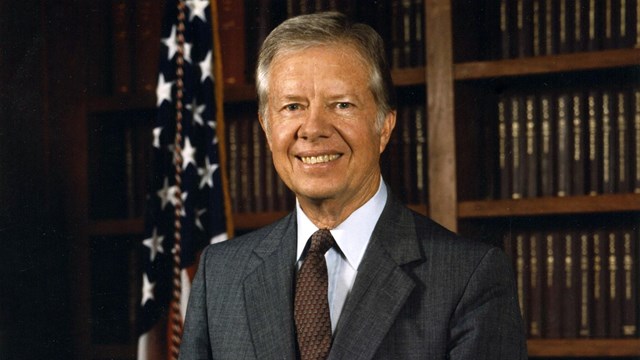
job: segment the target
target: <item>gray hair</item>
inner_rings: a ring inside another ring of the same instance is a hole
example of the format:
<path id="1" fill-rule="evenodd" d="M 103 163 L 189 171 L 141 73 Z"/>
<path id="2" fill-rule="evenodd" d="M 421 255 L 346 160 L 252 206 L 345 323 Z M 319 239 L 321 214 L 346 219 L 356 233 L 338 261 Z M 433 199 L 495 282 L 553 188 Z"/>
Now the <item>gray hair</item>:
<path id="1" fill-rule="evenodd" d="M 370 75 L 369 86 L 377 105 L 376 127 L 380 130 L 387 114 L 396 109 L 395 91 L 386 59 L 383 40 L 378 33 L 366 24 L 352 22 L 343 14 L 336 12 L 325 12 L 298 16 L 288 19 L 275 28 L 264 41 L 260 51 L 256 72 L 256 85 L 259 103 L 259 114 L 267 122 L 266 106 L 268 102 L 269 73 L 271 64 L 277 55 L 287 52 L 298 51 L 317 46 L 347 44 L 353 47 L 368 66 Z"/>

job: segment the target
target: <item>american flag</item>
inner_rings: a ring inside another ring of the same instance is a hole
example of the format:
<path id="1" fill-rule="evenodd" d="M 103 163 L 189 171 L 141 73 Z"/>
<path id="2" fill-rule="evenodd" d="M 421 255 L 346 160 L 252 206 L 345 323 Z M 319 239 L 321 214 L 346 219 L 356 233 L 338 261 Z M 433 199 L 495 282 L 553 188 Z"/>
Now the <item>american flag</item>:
<path id="1" fill-rule="evenodd" d="M 208 244 L 227 239 L 227 223 L 218 138 L 217 133 L 222 121 L 217 115 L 215 92 L 212 5 L 209 0 L 168 0 L 166 6 L 162 28 L 159 73 L 157 87 L 157 118 L 153 133 L 153 174 L 145 212 L 145 235 L 142 242 L 143 256 L 143 283 L 140 310 L 140 336 L 138 342 L 138 360 L 172 358 L 172 336 L 179 336 L 199 250 Z"/>

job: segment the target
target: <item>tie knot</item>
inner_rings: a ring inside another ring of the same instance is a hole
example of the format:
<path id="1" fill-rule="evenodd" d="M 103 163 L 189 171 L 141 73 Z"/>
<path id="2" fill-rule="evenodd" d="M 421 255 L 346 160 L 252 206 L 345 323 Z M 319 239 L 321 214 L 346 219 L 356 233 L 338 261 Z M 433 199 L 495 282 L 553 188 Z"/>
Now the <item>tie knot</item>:
<path id="1" fill-rule="evenodd" d="M 329 230 L 325 229 L 320 229 L 315 232 L 311 237 L 311 244 L 308 252 L 319 253 L 324 255 L 329 249 L 335 245 L 335 241 Z"/>

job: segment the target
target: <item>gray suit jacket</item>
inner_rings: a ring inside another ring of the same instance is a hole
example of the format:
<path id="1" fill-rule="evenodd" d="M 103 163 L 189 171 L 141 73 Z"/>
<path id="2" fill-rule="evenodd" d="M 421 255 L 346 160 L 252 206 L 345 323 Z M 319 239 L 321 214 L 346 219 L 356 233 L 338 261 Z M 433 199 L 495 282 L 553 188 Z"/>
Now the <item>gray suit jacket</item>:
<path id="1" fill-rule="evenodd" d="M 461 239 L 423 216 L 411 212 L 390 194 L 389 199 L 374 231 L 336 329 L 329 359 L 477 359 L 498 360 L 526 359 L 526 343 L 518 307 L 511 264 L 502 251 L 485 244 Z M 201 257 L 198 271 L 191 292 L 179 359 L 295 359 L 297 350 L 293 317 L 293 304 L 296 252 L 296 216 L 292 213 L 276 223 L 238 238 L 207 247 Z"/>

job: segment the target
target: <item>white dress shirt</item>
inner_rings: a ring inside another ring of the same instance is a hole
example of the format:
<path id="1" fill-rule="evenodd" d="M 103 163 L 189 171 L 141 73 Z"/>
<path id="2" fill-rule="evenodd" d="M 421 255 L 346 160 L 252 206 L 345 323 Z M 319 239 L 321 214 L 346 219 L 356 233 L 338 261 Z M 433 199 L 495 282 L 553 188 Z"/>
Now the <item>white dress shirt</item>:
<path id="1" fill-rule="evenodd" d="M 344 305 L 354 283 L 359 265 L 362 259 L 375 226 L 384 208 L 387 198 L 386 186 L 381 179 L 379 188 L 375 195 L 362 206 L 355 211 L 344 221 L 335 228 L 330 230 L 340 250 L 332 247 L 325 255 L 328 271 L 328 300 L 330 311 L 332 330 L 334 332 Z M 298 203 L 296 203 L 297 219 L 297 265 L 299 270 L 303 260 L 302 256 L 305 248 L 312 234 L 318 229 L 305 214 Z"/>

